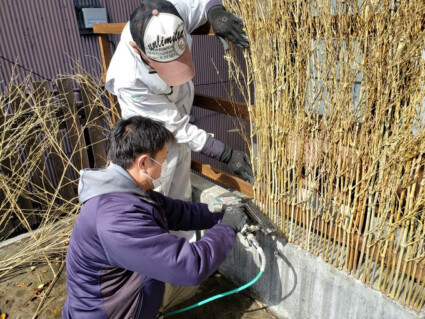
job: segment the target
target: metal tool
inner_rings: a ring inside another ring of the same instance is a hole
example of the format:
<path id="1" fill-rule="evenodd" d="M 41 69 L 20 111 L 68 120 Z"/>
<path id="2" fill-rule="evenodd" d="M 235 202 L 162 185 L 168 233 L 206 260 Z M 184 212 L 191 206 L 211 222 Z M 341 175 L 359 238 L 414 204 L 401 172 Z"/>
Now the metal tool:
<path id="1" fill-rule="evenodd" d="M 275 234 L 277 233 L 277 229 L 275 227 L 272 223 L 261 211 L 258 207 L 253 201 L 254 200 L 248 200 L 246 203 L 245 210 L 250 219 L 255 222 L 256 226 L 260 228 L 258 229 L 263 232 L 266 236 L 270 235 Z"/>
<path id="2" fill-rule="evenodd" d="M 275 227 L 261 211 L 252 199 L 242 197 L 235 193 L 230 192 L 221 195 L 209 203 L 208 207 L 210 211 L 215 212 L 220 212 L 224 211 L 227 207 L 236 205 L 240 207 L 244 206 L 246 208 L 245 211 L 250 220 L 251 225 L 247 225 L 246 231 L 254 232 L 258 230 L 262 231 L 265 235 L 269 235 L 277 233 L 277 231 Z"/>
<path id="3" fill-rule="evenodd" d="M 224 212 L 227 207 L 236 205 L 238 206 L 242 206 L 243 204 L 243 199 L 240 197 L 231 193 L 225 193 L 216 198 L 208 204 L 208 207 L 211 212 Z"/>

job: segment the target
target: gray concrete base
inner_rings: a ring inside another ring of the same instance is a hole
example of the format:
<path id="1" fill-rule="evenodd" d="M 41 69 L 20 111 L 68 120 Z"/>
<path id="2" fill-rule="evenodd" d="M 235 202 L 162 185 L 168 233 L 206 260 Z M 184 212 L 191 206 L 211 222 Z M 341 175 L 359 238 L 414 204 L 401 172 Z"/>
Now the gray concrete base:
<path id="1" fill-rule="evenodd" d="M 267 264 L 264 275 L 247 291 L 252 297 L 268 305 L 268 310 L 278 317 L 295 319 L 318 318 L 326 319 L 331 318 L 369 318 L 402 319 L 425 318 L 425 311 L 416 312 L 387 297 L 377 290 L 364 284 L 343 272 L 324 262 L 320 257 L 316 257 L 295 245 L 289 243 L 283 238 L 275 236 L 266 237 L 259 233 L 256 237 L 266 254 Z M 230 255 L 220 269 L 226 277 L 237 284 L 242 285 L 252 280 L 258 274 L 260 262 L 255 250 L 247 245 L 243 237 L 238 234 L 238 241 Z M 195 200 L 207 203 L 216 197 L 229 191 L 192 174 L 192 183 Z"/>

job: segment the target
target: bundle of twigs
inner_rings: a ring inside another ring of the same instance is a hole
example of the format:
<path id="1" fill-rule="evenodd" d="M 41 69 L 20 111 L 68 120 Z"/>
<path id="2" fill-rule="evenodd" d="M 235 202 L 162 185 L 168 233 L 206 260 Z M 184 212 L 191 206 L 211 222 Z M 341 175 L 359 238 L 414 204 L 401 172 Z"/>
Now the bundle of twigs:
<path id="1" fill-rule="evenodd" d="M 86 90 L 85 94 L 97 97 L 92 99 L 85 115 L 85 121 L 81 123 L 81 107 L 77 108 L 69 103 L 73 94 L 72 84 L 68 91 L 61 90 L 62 80 L 57 81 L 58 90 L 53 90 L 48 83 L 32 83 L 31 77 L 18 84 L 13 78 L 9 83 L 7 96 L 0 99 L 0 210 L 0 237 L 4 240 L 17 233 L 17 228 L 29 232 L 29 236 L 20 247 L 20 252 L 13 249 L 2 249 L 0 261 L 0 280 L 31 264 L 46 263 L 51 266 L 52 272 L 56 275 L 55 269 L 50 263 L 64 260 L 68 241 L 79 206 L 77 198 L 77 189 L 79 169 L 83 167 L 82 160 L 85 156 L 87 161 L 87 149 L 93 146 L 84 142 L 84 132 L 98 124 L 98 119 L 103 118 L 102 131 L 110 127 L 110 113 L 104 102 L 105 93 L 101 84 L 86 74 L 79 74 L 65 77 Z M 105 143 L 101 139 L 91 143 Z"/>
<path id="2" fill-rule="evenodd" d="M 284 236 L 337 267 L 346 271 L 415 309 L 421 309 L 425 301 L 425 242 L 424 181 L 425 61 L 424 2 L 415 0 L 358 1 L 354 0 L 318 1 L 286 0 L 249 0 L 245 1 L 229 1 L 228 5 L 245 21 L 245 29 L 250 39 L 250 48 L 244 52 L 247 66 L 246 77 L 231 60 L 231 75 L 245 93 L 245 101 L 250 107 L 252 128 L 251 143 L 255 146 L 252 155 L 256 176 L 254 189 L 256 199 L 267 215 L 279 226 Z M 255 87 L 255 99 L 246 88 L 251 85 Z"/>

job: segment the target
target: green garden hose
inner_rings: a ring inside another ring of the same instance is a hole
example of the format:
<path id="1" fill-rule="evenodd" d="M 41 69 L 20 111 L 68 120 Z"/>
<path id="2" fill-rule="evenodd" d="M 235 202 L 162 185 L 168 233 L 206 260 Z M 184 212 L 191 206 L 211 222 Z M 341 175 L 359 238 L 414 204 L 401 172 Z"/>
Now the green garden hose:
<path id="1" fill-rule="evenodd" d="M 240 287 L 230 291 L 223 293 L 221 293 L 189 306 L 181 309 L 165 313 L 159 318 L 166 317 L 181 313 L 200 306 L 217 299 L 239 292 L 249 287 L 255 283 L 259 279 L 263 273 L 265 269 L 266 264 L 266 260 L 264 252 L 262 248 L 258 244 L 255 238 L 251 233 L 247 233 L 247 238 L 252 244 L 256 249 L 260 256 L 261 260 L 261 265 L 260 270 L 256 277 L 252 280 L 246 284 Z"/>

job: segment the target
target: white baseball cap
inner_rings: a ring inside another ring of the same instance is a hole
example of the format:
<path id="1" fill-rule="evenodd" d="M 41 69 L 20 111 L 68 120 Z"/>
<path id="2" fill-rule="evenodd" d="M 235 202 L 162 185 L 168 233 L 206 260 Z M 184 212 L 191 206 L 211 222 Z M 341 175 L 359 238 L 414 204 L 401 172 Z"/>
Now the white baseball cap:
<path id="1" fill-rule="evenodd" d="M 132 35 L 150 66 L 154 68 L 163 81 L 172 86 L 180 85 L 189 81 L 195 76 L 195 69 L 190 51 L 187 42 L 187 32 L 184 22 L 175 8 L 170 2 L 162 0 L 143 1 L 141 6 L 133 13 L 130 23 L 130 27 Z M 137 10 L 142 10 L 142 16 L 136 14 Z M 134 20 L 135 28 L 131 25 Z M 138 33 L 135 38 L 134 32 Z M 135 19 L 133 17 L 136 13 Z"/>

